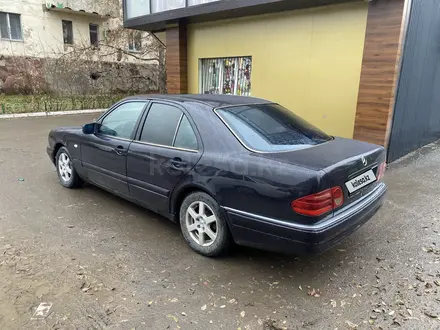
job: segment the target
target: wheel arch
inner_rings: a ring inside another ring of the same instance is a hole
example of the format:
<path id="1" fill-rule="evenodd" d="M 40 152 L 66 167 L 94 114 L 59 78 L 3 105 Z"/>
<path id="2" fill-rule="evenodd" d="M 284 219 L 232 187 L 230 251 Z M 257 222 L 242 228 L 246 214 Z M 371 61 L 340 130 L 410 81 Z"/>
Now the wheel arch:
<path id="1" fill-rule="evenodd" d="M 65 147 L 67 147 L 63 144 L 65 143 L 59 142 L 57 142 L 54 147 L 54 150 L 52 156 L 52 160 L 55 165 L 56 163 L 56 156 L 60 148 Z"/>
<path id="2" fill-rule="evenodd" d="M 216 199 L 210 191 L 204 187 L 196 184 L 191 184 L 178 188 L 172 195 L 170 205 L 170 213 L 174 215 L 174 220 L 179 223 L 179 217 L 180 207 L 184 199 L 189 195 L 195 192 L 203 192 L 207 194 L 215 200 L 217 200 Z"/>

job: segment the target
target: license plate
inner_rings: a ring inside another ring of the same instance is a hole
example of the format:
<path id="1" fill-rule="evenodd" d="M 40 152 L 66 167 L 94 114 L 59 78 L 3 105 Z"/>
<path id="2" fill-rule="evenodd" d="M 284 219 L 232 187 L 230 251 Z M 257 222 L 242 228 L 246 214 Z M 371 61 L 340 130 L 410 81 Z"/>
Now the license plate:
<path id="1" fill-rule="evenodd" d="M 376 177 L 372 169 L 360 175 L 345 183 L 346 186 L 350 194 L 376 181 Z"/>

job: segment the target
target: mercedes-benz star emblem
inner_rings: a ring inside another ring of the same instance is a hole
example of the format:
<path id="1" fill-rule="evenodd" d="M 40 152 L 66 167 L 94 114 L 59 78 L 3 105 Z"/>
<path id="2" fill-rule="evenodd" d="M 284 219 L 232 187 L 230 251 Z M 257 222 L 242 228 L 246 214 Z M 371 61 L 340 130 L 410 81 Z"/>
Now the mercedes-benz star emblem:
<path id="1" fill-rule="evenodd" d="M 365 157 L 363 156 L 362 156 L 361 160 L 364 166 L 367 166 L 368 163 Z"/>

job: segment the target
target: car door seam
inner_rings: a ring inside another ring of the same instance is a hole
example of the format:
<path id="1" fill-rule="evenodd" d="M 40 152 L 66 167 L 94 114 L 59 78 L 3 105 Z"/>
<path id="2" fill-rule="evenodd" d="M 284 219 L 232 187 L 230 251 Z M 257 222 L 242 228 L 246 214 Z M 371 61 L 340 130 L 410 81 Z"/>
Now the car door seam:
<path id="1" fill-rule="evenodd" d="M 127 147 L 127 150 L 125 154 L 125 180 L 126 182 L 129 195 L 131 196 L 130 183 L 129 185 L 128 178 L 128 158 L 130 150 L 130 148 L 133 142 L 133 140 L 132 140 Z M 137 134 L 137 130 L 136 128 L 136 132 Z M 139 126 L 139 123 L 138 124 Z"/>

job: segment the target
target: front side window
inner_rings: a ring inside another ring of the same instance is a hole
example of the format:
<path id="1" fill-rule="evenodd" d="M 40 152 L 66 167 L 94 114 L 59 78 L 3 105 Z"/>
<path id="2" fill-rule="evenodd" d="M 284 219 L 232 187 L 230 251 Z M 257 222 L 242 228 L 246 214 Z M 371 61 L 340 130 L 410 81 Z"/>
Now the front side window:
<path id="1" fill-rule="evenodd" d="M 73 44 L 73 26 L 72 21 L 68 21 L 64 20 L 62 22 L 63 38 L 64 44 Z"/>
<path id="2" fill-rule="evenodd" d="M 234 57 L 234 58 L 200 59 L 200 94 L 223 94 L 232 95 L 251 96 L 251 90 L 252 57 Z"/>
<path id="3" fill-rule="evenodd" d="M 22 34 L 21 21 L 21 16 L 18 14 L 0 12 L 0 36 L 2 39 L 17 40 L 23 40 Z"/>
<path id="4" fill-rule="evenodd" d="M 259 105 L 251 105 L 230 107 L 217 109 L 216 112 L 245 146 L 249 149 L 264 152 L 274 152 L 301 149 L 314 145 L 323 143 L 332 139 L 332 138 L 290 111 L 277 104 L 263 104 Z"/>
<path id="5" fill-rule="evenodd" d="M 101 124 L 99 129 L 99 133 L 112 136 L 121 138 L 130 139 L 134 131 L 137 122 L 145 106 L 145 102 L 129 102 L 121 105 L 115 109 L 108 115 L 104 118 Z"/>
<path id="6" fill-rule="evenodd" d="M 96 46 L 98 46 L 99 40 L 99 26 L 95 24 L 89 24 L 90 40 L 91 45 Z"/>

